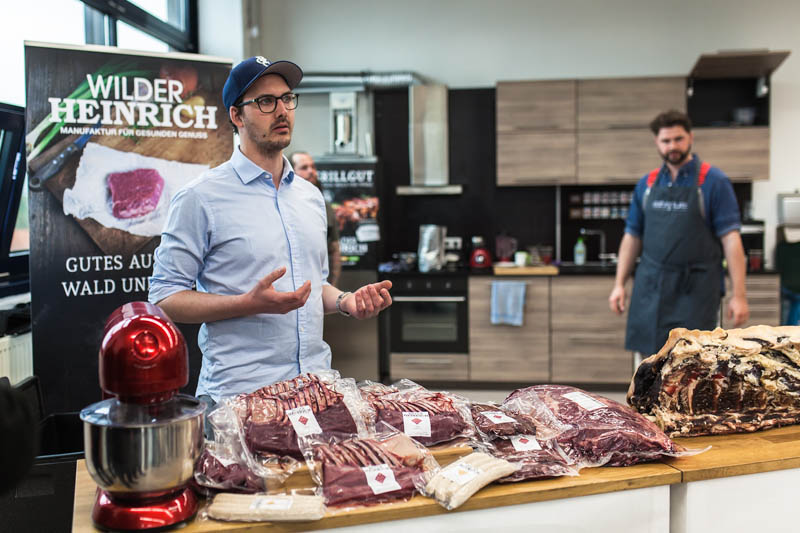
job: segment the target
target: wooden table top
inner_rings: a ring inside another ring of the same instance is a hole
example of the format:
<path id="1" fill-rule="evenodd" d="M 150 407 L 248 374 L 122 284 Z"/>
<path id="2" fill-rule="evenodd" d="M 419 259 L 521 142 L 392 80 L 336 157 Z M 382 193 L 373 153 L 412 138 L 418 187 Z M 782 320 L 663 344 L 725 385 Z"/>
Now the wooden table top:
<path id="1" fill-rule="evenodd" d="M 607 467 L 582 469 L 580 476 L 507 484 L 493 484 L 478 492 L 455 512 L 490 508 L 657 486 L 795 468 L 800 467 L 800 426 L 789 426 L 783 428 L 753 433 L 707 437 L 677 438 L 677 442 L 690 449 L 712 448 L 698 455 L 627 467 Z M 418 495 L 406 502 L 347 510 L 331 510 L 322 521 L 293 524 L 226 522 L 197 518 L 181 530 L 188 533 L 215 531 L 264 531 L 268 532 L 316 530 L 443 514 L 448 512 L 432 500 Z M 97 532 L 91 522 L 91 510 L 94 502 L 96 486 L 87 471 L 84 460 L 77 463 L 73 527 L 74 533 Z"/>
<path id="2" fill-rule="evenodd" d="M 686 482 L 773 471 L 800 467 L 800 426 L 796 425 L 759 432 L 716 436 L 681 438 L 673 439 L 678 443 L 688 448 L 699 449 L 711 446 L 708 451 L 694 456 L 666 460 L 665 463 L 681 471 L 683 475 L 682 481 Z"/>
<path id="3" fill-rule="evenodd" d="M 580 476 L 507 484 L 493 484 L 479 491 L 455 512 L 483 509 L 511 505 L 666 485 L 680 482 L 681 472 L 659 462 L 620 468 L 609 467 L 584 469 Z M 226 522 L 197 518 L 180 531 L 187 533 L 215 531 L 261 531 L 268 532 L 291 531 L 302 531 L 349 526 L 449 513 L 432 499 L 417 495 L 409 501 L 348 510 L 329 511 L 325 518 L 316 522 L 306 522 L 297 524 Z M 85 461 L 81 459 L 77 464 L 75 498 L 72 531 L 76 533 L 97 532 L 91 521 L 91 510 L 94 503 L 96 487 L 86 468 Z"/>

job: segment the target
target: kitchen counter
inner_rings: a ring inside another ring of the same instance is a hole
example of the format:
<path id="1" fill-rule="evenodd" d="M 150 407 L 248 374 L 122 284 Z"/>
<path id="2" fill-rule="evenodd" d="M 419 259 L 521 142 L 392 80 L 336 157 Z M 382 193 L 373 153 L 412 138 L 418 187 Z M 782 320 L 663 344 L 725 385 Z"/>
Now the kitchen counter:
<path id="1" fill-rule="evenodd" d="M 381 523 L 388 527 L 392 525 L 390 521 L 427 518 L 434 520 L 439 519 L 439 530 L 446 530 L 450 520 L 459 520 L 451 515 L 467 514 L 461 519 L 473 524 L 478 517 L 485 521 L 484 531 L 501 520 L 507 525 L 504 516 L 515 509 L 505 507 L 534 504 L 584 496 L 608 494 L 619 500 L 620 512 L 631 496 L 628 491 L 657 488 L 680 482 L 681 474 L 676 469 L 660 463 L 651 463 L 622 468 L 602 468 L 586 469 L 578 476 L 509 484 L 496 484 L 485 487 L 455 511 L 447 511 L 431 499 L 417 495 L 408 501 L 347 510 L 330 511 L 321 521 L 292 524 L 225 522 L 196 518 L 180 531 L 188 533 L 215 531 L 303 531 Z M 77 464 L 75 498 L 72 531 L 79 533 L 100 531 L 91 523 L 91 509 L 94 502 L 96 486 L 87 471 L 85 461 L 81 460 Z M 598 517 L 581 513 L 577 499 L 558 503 L 570 506 L 573 520 L 582 520 L 589 525 Z M 470 512 L 503 508 L 501 516 L 478 514 L 473 518 Z M 668 500 L 668 490 L 666 500 L 652 506 L 657 509 Z M 566 514 L 558 521 L 566 524 Z M 369 531 L 381 529 L 373 524 Z M 532 518 L 529 509 L 526 517 Z M 667 531 L 659 527 L 657 531 Z"/>
<path id="2" fill-rule="evenodd" d="M 793 492 L 786 489 L 800 479 L 800 426 L 790 426 L 761 432 L 708 437 L 678 438 L 676 442 L 693 449 L 712 448 L 698 455 L 627 467 L 584 468 L 579 476 L 502 485 L 497 483 L 484 488 L 457 510 L 448 512 L 430 499 L 418 495 L 407 502 L 379 505 L 347 511 L 330 511 L 322 521 L 298 524 L 230 523 L 197 518 L 180 531 L 188 532 L 225 531 L 290 531 L 313 530 L 370 524 L 369 530 L 384 529 L 404 531 L 400 526 L 417 527 L 436 525 L 442 530 L 455 528 L 458 523 L 485 530 L 501 519 L 506 526 L 516 511 L 524 511 L 524 518 L 533 526 L 552 506 L 567 505 L 568 509 L 558 522 L 566 528 L 570 522 L 584 519 L 605 521 L 605 517 L 587 514 L 586 510 L 607 498 L 615 505 L 618 498 L 621 505 L 615 513 L 635 512 L 638 504 L 644 505 L 648 520 L 659 523 L 648 529 L 640 522 L 637 529 L 653 531 L 695 531 L 724 530 L 713 527 L 702 529 L 697 526 L 707 519 L 734 524 L 729 530 L 744 530 L 736 525 L 736 520 L 767 520 L 769 524 L 792 517 L 792 513 L 770 513 L 771 509 L 789 509 L 779 503 L 785 498 L 794 499 Z M 73 532 L 95 532 L 90 516 L 96 488 L 81 459 L 76 470 Z M 747 503 L 738 507 L 724 503 L 747 493 Z M 669 523 L 665 529 L 657 510 L 670 511 Z M 598 524 L 594 531 L 613 531 L 604 521 Z M 747 492 L 752 485 L 760 487 L 755 493 Z M 772 483 L 771 490 L 763 487 L 764 482 Z M 662 490 L 669 486 L 665 499 Z"/>

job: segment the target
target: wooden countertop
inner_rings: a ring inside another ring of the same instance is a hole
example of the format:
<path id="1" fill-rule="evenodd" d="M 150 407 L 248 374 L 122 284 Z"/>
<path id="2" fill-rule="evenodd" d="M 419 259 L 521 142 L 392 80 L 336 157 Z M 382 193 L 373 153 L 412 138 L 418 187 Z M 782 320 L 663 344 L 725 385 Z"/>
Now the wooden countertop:
<path id="1" fill-rule="evenodd" d="M 621 468 L 608 467 L 584 469 L 580 476 L 507 484 L 495 484 L 482 489 L 457 510 L 452 512 L 466 511 L 565 498 L 666 485 L 680 482 L 681 474 L 673 468 L 658 462 Z M 188 533 L 215 531 L 261 531 L 265 532 L 304 531 L 349 526 L 449 513 L 445 509 L 431 499 L 417 495 L 407 502 L 374 506 L 346 511 L 330 511 L 322 521 L 291 524 L 228 522 L 196 519 L 180 531 Z M 85 460 L 77 463 L 75 497 L 72 531 L 76 533 L 97 532 L 91 521 L 91 511 L 95 497 L 96 486 L 86 470 Z"/>
<path id="2" fill-rule="evenodd" d="M 682 472 L 682 481 L 686 482 L 773 471 L 800 467 L 800 426 L 795 425 L 760 432 L 717 436 L 682 438 L 673 439 L 678 443 L 688 448 L 701 449 L 711 445 L 712 449 L 694 456 L 670 459 L 664 462 Z"/>
<path id="3" fill-rule="evenodd" d="M 508 484 L 493 484 L 480 491 L 455 512 L 481 509 L 673 484 L 795 468 L 800 468 L 800 426 L 789 426 L 782 428 L 753 433 L 706 437 L 679 438 L 674 440 L 687 448 L 700 449 L 711 446 L 708 451 L 694 456 L 666 460 L 662 463 L 651 463 L 625 467 L 586 468 L 578 476 Z M 448 512 L 432 500 L 421 496 L 416 496 L 409 501 L 388 505 L 379 505 L 347 511 L 335 510 L 329 512 L 323 520 L 298 524 L 279 524 L 230 522 L 196 519 L 181 530 L 186 532 L 231 531 L 261 531 L 270 532 L 315 530 L 442 514 Z M 73 532 L 97 532 L 91 522 L 91 511 L 95 497 L 96 486 L 86 470 L 85 460 L 77 463 L 73 525 Z"/>
<path id="4" fill-rule="evenodd" d="M 541 266 L 530 266 L 522 267 L 516 266 L 502 267 L 494 266 L 494 275 L 499 276 L 533 276 L 538 275 L 547 276 L 558 275 L 559 271 L 558 267 L 551 265 L 545 265 Z"/>

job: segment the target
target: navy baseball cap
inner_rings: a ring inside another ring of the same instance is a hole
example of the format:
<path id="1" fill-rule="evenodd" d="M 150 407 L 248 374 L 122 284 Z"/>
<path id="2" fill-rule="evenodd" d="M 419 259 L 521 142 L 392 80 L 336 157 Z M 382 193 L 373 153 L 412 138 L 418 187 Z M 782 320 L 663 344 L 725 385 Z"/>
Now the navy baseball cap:
<path id="1" fill-rule="evenodd" d="M 299 66 L 292 62 L 283 60 L 271 62 L 262 56 L 255 56 L 241 62 L 233 68 L 224 85 L 222 96 L 226 109 L 230 108 L 247 90 L 257 79 L 266 74 L 277 74 L 282 76 L 291 90 L 299 84 L 303 77 L 303 73 Z"/>

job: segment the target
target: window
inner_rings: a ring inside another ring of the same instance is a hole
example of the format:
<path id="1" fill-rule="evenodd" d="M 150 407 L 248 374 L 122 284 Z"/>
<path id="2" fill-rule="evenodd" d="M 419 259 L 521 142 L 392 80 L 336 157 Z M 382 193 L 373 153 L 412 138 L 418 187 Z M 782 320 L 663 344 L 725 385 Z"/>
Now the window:
<path id="1" fill-rule="evenodd" d="M 88 43 L 158 51 L 172 50 L 192 53 L 197 52 L 197 0 L 116 0 L 112 2 L 104 0 L 81 0 L 94 11 L 91 15 L 87 12 L 86 25 L 86 39 Z M 154 43 L 159 40 L 161 44 Z"/>

